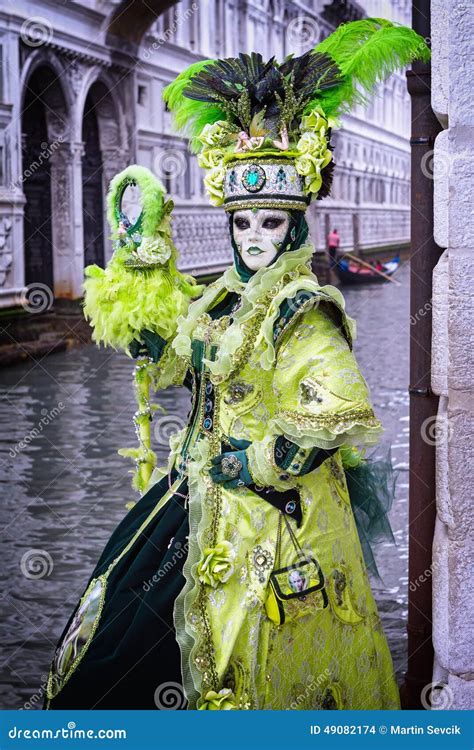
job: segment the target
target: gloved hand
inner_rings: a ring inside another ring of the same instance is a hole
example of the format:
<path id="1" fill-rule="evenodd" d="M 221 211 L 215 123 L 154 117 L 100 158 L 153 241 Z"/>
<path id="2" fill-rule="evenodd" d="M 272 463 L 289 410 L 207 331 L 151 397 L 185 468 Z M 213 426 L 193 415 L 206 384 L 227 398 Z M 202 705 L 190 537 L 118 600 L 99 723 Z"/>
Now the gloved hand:
<path id="1" fill-rule="evenodd" d="M 209 472 L 212 479 L 215 483 L 221 484 L 228 489 L 240 486 L 248 486 L 254 483 L 248 469 L 248 462 L 246 449 L 251 443 L 251 441 L 234 439 L 229 437 L 228 440 L 231 446 L 237 449 L 236 451 L 223 452 L 212 459 L 212 467 Z"/>
<path id="2" fill-rule="evenodd" d="M 163 353 L 167 341 L 158 334 L 144 328 L 140 333 L 140 340 L 135 339 L 130 343 L 129 348 L 130 355 L 134 358 L 149 356 L 156 364 L 159 361 Z"/>

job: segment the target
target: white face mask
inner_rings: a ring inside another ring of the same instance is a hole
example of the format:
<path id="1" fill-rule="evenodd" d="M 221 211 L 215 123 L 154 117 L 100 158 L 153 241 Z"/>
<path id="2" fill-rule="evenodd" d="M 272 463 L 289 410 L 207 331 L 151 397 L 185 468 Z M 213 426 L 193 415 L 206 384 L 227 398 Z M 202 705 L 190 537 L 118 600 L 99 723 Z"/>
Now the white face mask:
<path id="1" fill-rule="evenodd" d="M 287 211 L 271 209 L 259 209 L 255 211 L 249 209 L 236 211 L 233 215 L 233 236 L 241 257 L 247 267 L 251 270 L 257 270 L 270 264 L 275 258 L 281 247 L 289 227 L 290 218 Z"/>

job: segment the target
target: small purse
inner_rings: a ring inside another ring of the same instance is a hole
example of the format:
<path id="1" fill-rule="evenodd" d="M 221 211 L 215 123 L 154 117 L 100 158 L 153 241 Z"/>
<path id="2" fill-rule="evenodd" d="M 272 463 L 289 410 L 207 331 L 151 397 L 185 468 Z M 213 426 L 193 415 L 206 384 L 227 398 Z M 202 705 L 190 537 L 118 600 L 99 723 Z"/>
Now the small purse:
<path id="1" fill-rule="evenodd" d="M 281 625 L 285 622 L 297 619 L 320 609 L 324 609 L 328 604 L 328 597 L 326 593 L 324 576 L 318 561 L 312 557 L 308 557 L 300 546 L 288 519 L 281 511 L 278 526 L 275 562 L 275 568 L 270 575 L 265 605 L 266 614 L 274 624 Z M 295 550 L 295 562 L 285 567 L 280 567 L 281 549 L 281 534 L 284 521 Z"/>

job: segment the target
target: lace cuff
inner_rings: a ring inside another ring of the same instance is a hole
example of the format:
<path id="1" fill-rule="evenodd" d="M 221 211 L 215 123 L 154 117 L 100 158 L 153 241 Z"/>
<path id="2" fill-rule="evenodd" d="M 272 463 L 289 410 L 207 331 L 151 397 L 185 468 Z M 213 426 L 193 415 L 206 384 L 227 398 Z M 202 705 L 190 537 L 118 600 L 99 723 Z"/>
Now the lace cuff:
<path id="1" fill-rule="evenodd" d="M 280 436 L 271 433 L 259 441 L 252 442 L 250 446 L 246 449 L 248 462 L 248 469 L 253 481 L 257 486 L 272 487 L 281 491 L 287 490 L 289 486 L 295 486 L 295 477 L 291 476 L 287 471 L 279 467 L 275 460 L 275 449 L 276 441 Z"/>
<path id="2" fill-rule="evenodd" d="M 383 428 L 370 406 L 353 407 L 344 412 L 315 415 L 289 410 L 283 410 L 276 414 L 273 421 L 279 431 L 302 448 L 310 448 L 316 445 L 321 448 L 335 448 L 343 445 L 368 446 L 376 444 L 380 438 Z"/>

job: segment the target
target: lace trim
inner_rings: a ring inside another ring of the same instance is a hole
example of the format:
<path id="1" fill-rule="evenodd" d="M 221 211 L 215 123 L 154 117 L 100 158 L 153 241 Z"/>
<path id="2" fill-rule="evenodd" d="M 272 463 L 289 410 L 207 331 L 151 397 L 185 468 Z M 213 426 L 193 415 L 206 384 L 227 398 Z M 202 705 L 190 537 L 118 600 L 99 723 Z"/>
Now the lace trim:
<path id="1" fill-rule="evenodd" d="M 173 616 L 177 642 L 180 648 L 183 685 L 190 709 L 197 708 L 204 695 L 210 690 L 218 691 L 221 687 L 216 658 L 216 652 L 208 609 L 209 590 L 207 586 L 198 580 L 196 570 L 205 547 L 216 546 L 219 536 L 219 529 L 222 512 L 222 485 L 215 484 L 208 478 L 206 468 L 209 458 L 219 453 L 222 435 L 219 426 L 220 395 L 217 389 L 215 393 L 214 431 L 195 442 L 189 453 L 191 460 L 188 465 L 189 509 L 189 543 L 188 554 L 183 569 L 185 584 L 175 601 Z"/>
<path id="2" fill-rule="evenodd" d="M 293 477 L 290 477 L 287 472 L 279 467 L 275 461 L 274 453 L 276 440 L 278 435 L 271 433 L 259 441 L 254 441 L 247 449 L 248 466 L 250 474 L 256 485 L 267 487 L 270 486 L 282 491 L 287 490 L 289 486 L 293 486 Z M 287 478 L 281 480 L 282 476 Z"/>
<path id="3" fill-rule="evenodd" d="M 273 421 L 277 428 L 289 439 L 297 443 L 302 448 L 317 447 L 327 449 L 339 446 L 343 444 L 360 446 L 361 445 L 372 445 L 377 443 L 383 430 L 381 423 L 370 407 L 355 407 L 342 413 L 330 413 L 318 415 L 309 415 L 289 410 L 282 410 L 275 415 Z"/>

